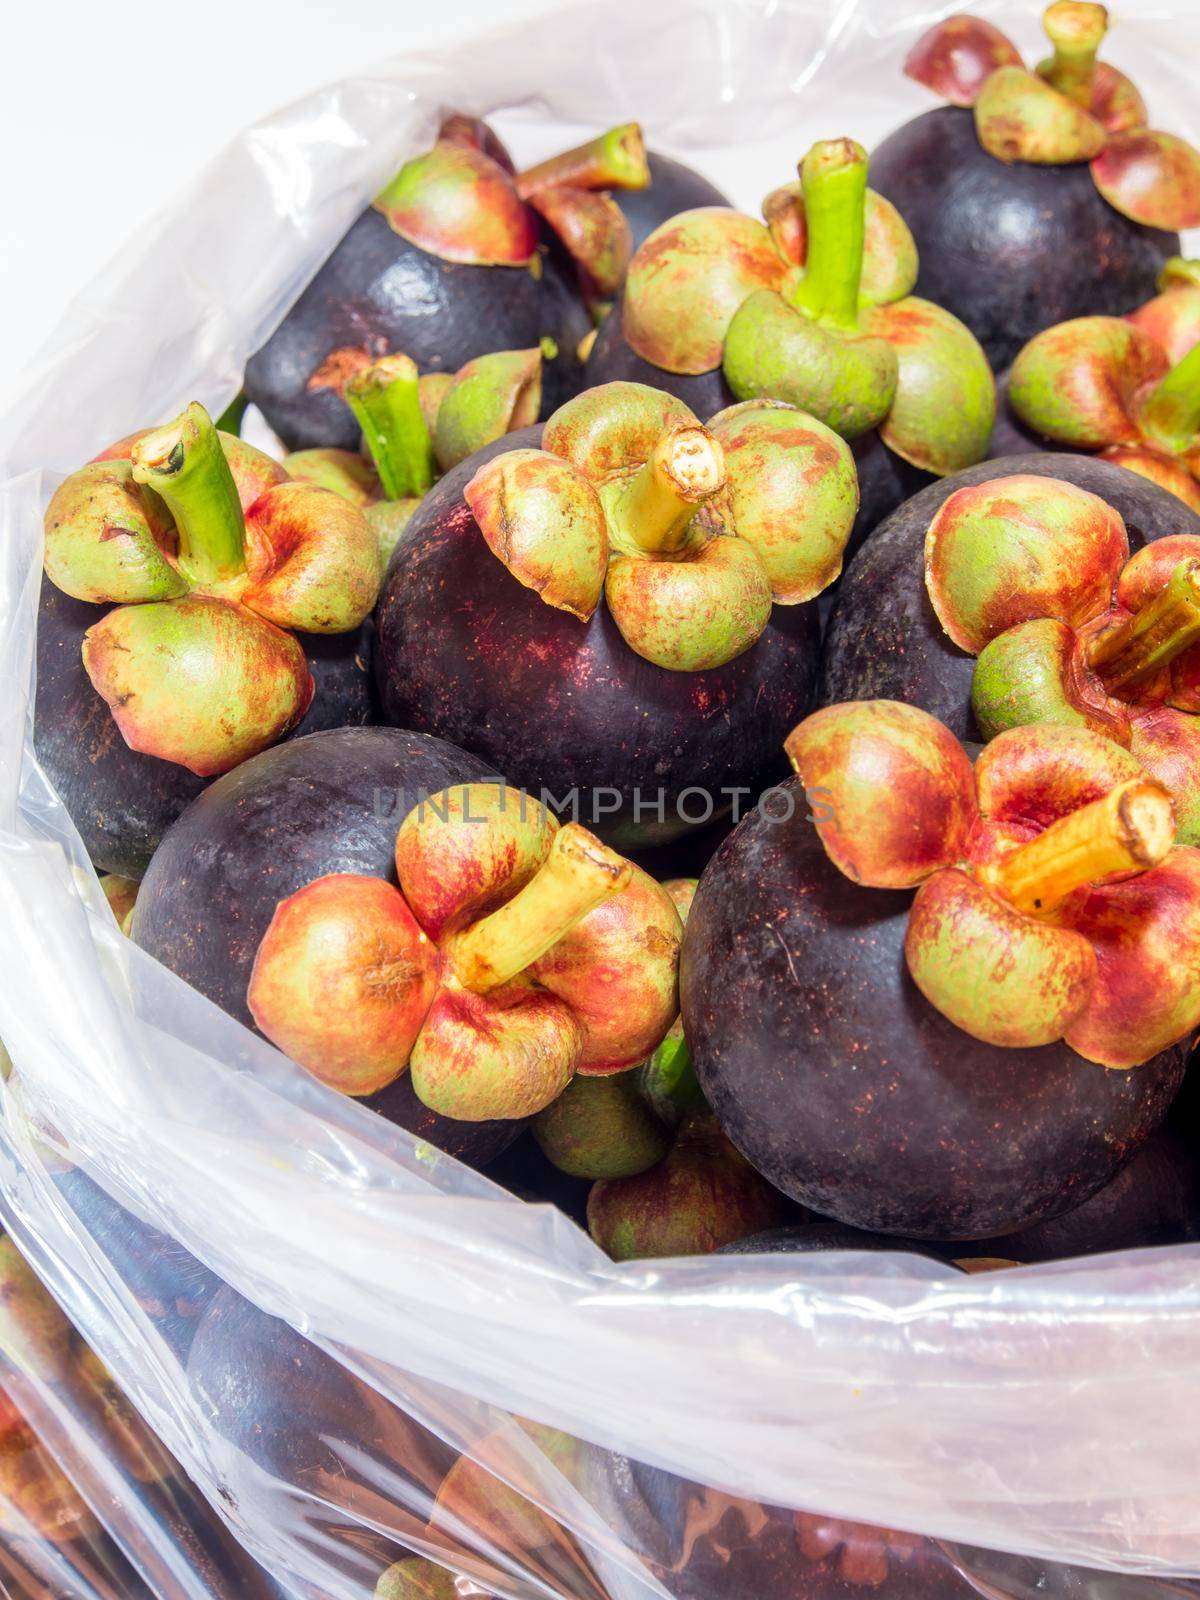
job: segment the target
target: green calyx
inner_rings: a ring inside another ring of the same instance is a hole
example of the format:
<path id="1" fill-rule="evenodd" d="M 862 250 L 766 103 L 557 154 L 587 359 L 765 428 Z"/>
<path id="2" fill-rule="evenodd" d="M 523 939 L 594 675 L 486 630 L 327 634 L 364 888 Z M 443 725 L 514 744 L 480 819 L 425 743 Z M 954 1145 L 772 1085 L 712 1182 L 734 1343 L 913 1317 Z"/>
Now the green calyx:
<path id="1" fill-rule="evenodd" d="M 1073 629 L 1055 618 L 1039 618 L 1009 629 L 987 644 L 976 661 L 972 684 L 971 703 L 976 722 L 985 741 L 1011 728 L 1044 723 L 1092 727 L 1101 732 L 1113 732 L 1098 717 L 1089 717 L 1068 691 L 1077 637 Z"/>
<path id="2" fill-rule="evenodd" d="M 1151 442 L 1172 453 L 1181 453 L 1192 446 L 1200 429 L 1200 345 L 1196 345 L 1172 367 L 1138 406 L 1137 418 L 1141 431 Z"/>
<path id="3" fill-rule="evenodd" d="M 1061 92 L 1041 77 L 1016 66 L 1004 66 L 987 76 L 973 108 L 977 136 L 985 152 L 1006 163 L 1018 161 L 1043 165 L 1061 165 L 1093 160 L 1103 149 L 1107 138 L 1103 127 L 1085 107 Z"/>
<path id="4" fill-rule="evenodd" d="M 424 495 L 435 480 L 435 461 L 433 444 L 422 408 L 416 364 L 404 354 L 391 354 L 355 373 L 345 386 L 345 399 L 358 421 L 385 494 L 391 500 Z"/>
<path id="5" fill-rule="evenodd" d="M 192 402 L 176 420 L 143 436 L 133 448 L 131 459 L 133 481 L 154 491 L 166 505 L 174 521 L 178 538 L 178 567 L 194 586 L 215 587 L 238 577 L 245 569 L 245 525 L 237 487 L 219 436 L 206 410 L 197 402 Z"/>
<path id="6" fill-rule="evenodd" d="M 542 353 L 539 347 L 525 350 L 496 352 L 475 358 L 460 369 L 447 388 L 437 408 L 433 442 L 438 465 L 444 473 L 470 455 L 508 433 L 535 423 L 541 406 L 542 380 Z"/>

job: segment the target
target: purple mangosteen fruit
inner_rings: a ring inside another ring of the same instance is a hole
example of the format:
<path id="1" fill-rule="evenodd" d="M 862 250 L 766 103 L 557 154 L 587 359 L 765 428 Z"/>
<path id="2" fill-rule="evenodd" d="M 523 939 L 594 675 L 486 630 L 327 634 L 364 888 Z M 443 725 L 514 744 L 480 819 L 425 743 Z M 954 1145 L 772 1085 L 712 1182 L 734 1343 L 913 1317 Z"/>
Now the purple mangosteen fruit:
<path id="1" fill-rule="evenodd" d="M 62 482 L 46 511 L 45 575 L 39 621 L 34 745 L 101 869 L 139 877 L 165 828 L 212 776 L 290 733 L 364 722 L 371 716 L 371 614 L 382 571 L 377 542 L 359 510 L 321 488 L 292 480 L 279 463 L 235 437 L 217 432 L 202 407 L 194 404 L 171 424 L 122 439 Z"/>
<path id="2" fill-rule="evenodd" d="M 580 349 L 592 330 L 592 316 L 622 285 L 635 237 L 697 194 L 723 199 L 696 175 L 666 158 L 647 157 L 637 124 L 625 124 L 520 173 L 496 136 L 481 122 L 457 115 L 448 119 L 431 149 L 407 162 L 342 238 L 274 333 L 246 364 L 245 390 L 289 448 L 357 448 L 357 424 L 344 396 L 347 379 L 382 355 L 404 351 L 425 371 L 448 372 L 493 351 L 539 348 L 546 354 L 545 403 L 552 411 L 582 385 Z"/>
<path id="3" fill-rule="evenodd" d="M 660 226 L 633 255 L 621 304 L 601 327 L 587 364 L 590 381 L 635 380 L 672 392 L 705 416 L 736 400 L 776 399 L 792 403 L 826 423 L 854 446 L 863 495 L 856 538 L 918 485 L 982 459 L 994 419 L 994 385 L 988 363 L 970 331 L 940 307 L 910 294 L 918 271 L 913 240 L 896 210 L 866 186 L 867 160 L 863 147 L 843 138 L 816 144 L 800 166 L 800 181 L 773 191 L 763 203 L 764 223 L 727 208 L 703 208 L 683 213 Z"/>
<path id="4" fill-rule="evenodd" d="M 1050 725 L 1014 728 L 987 745 L 974 767 L 957 738 L 927 713 L 893 700 L 833 705 L 806 718 L 787 741 L 799 777 L 741 823 L 705 871 L 690 914 L 681 971 L 682 1017 L 700 1084 L 730 1139 L 775 1185 L 825 1217 L 870 1231 L 933 1239 L 986 1239 L 1047 1220 L 1099 1190 L 1161 1122 L 1183 1077 L 1187 1038 L 1200 1016 L 1200 984 L 1192 952 L 1200 931 L 1200 851 L 1176 844 L 1171 797 L 1127 751 L 1091 729 Z"/>
<path id="5" fill-rule="evenodd" d="M 1177 230 L 1200 224 L 1200 154 L 1172 135 L 1148 130 L 1146 107 L 1129 78 L 1096 57 L 1109 21 L 1103 5 L 1058 0 L 1043 17 L 1054 55 L 1029 72 L 1012 42 L 991 23 L 967 13 L 947 17 L 918 39 L 905 61 L 905 73 L 950 102 L 903 125 L 872 153 L 871 185 L 897 208 L 911 230 L 921 260 L 917 290 L 959 317 L 978 337 L 997 371 L 1003 370 L 1032 335 L 1071 316 L 1125 314 L 1151 294 L 1162 263 L 1179 249 Z"/>
<path id="6" fill-rule="evenodd" d="M 814 599 L 837 575 L 858 502 L 852 458 L 843 440 L 816 419 L 780 402 L 750 402 L 727 409 L 704 426 L 675 397 L 636 384 L 612 383 L 581 394 L 549 419 L 540 436 L 515 434 L 462 463 L 426 496 L 391 561 L 378 614 L 377 676 L 384 716 L 395 724 L 443 736 L 502 767 L 509 782 L 529 788 L 622 848 L 664 843 L 719 817 L 777 773 L 779 740 L 808 700 L 818 652 Z"/>

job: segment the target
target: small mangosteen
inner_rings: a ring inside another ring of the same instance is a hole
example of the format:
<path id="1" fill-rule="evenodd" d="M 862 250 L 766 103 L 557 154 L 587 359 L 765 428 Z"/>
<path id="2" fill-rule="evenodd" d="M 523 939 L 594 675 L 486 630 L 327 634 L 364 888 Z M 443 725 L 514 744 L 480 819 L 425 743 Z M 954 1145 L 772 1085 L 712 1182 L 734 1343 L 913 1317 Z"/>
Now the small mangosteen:
<path id="1" fill-rule="evenodd" d="M 417 1098 L 437 1114 L 468 1122 L 529 1117 L 549 1107 L 577 1073 L 594 1077 L 622 1072 L 643 1059 L 661 1041 L 677 1011 L 676 974 L 681 927 L 673 902 L 656 882 L 573 822 L 561 827 L 538 801 L 501 783 L 463 783 L 419 801 L 400 823 L 394 850 L 398 888 L 374 875 L 340 872 L 319 876 L 280 901 L 256 951 L 246 1000 L 260 1030 L 321 1080 L 354 1095 L 383 1091 L 407 1070 Z"/>
<path id="2" fill-rule="evenodd" d="M 789 1209 L 783 1196 L 754 1169 L 725 1136 L 708 1110 L 688 1113 L 663 1161 L 635 1176 L 616 1177 L 595 1183 L 588 1200 L 587 1217 L 590 1236 L 616 1261 L 707 1254 L 734 1240 L 772 1228 L 783 1221 Z"/>
<path id="3" fill-rule="evenodd" d="M 484 123 L 453 116 L 431 149 L 406 163 L 343 237 L 269 340 L 246 364 L 245 391 L 291 450 L 324 445 L 356 450 L 359 426 L 343 395 L 347 378 L 382 355 L 403 351 L 424 370 L 452 372 L 473 358 L 495 351 L 541 348 L 547 352 L 546 399 L 551 410 L 578 389 L 582 375 L 577 350 L 590 331 L 589 303 L 615 293 L 623 280 L 632 246 L 630 226 L 607 190 L 645 188 L 651 179 L 638 126 L 628 123 L 519 174 L 505 150 Z"/>
<path id="4" fill-rule="evenodd" d="M 488 778 L 490 768 L 437 739 L 378 727 L 326 731 L 274 747 L 212 784 L 167 832 L 144 878 L 131 928 L 133 940 L 238 1020 L 254 1027 L 246 997 L 255 955 L 280 900 L 328 873 L 349 873 L 394 881 L 396 829 L 412 805 L 449 785 Z M 512 1122 L 467 1124 L 436 1116 L 416 1098 L 407 1074 L 365 1103 L 424 1139 L 471 1164 L 483 1164 L 508 1144 L 520 1128 Z"/>
<path id="5" fill-rule="evenodd" d="M 648 1170 L 667 1156 L 669 1134 L 639 1092 L 636 1072 L 628 1071 L 603 1077 L 577 1075 L 550 1106 L 536 1117 L 531 1133 L 547 1159 L 564 1174 L 592 1180 L 628 1178 Z"/>
<path id="6" fill-rule="evenodd" d="M 719 816 L 774 777 L 788 716 L 806 707 L 816 663 L 816 614 L 810 601 L 837 576 L 856 507 L 853 461 L 841 438 L 812 417 L 774 401 L 730 407 L 703 428 L 681 401 L 639 385 L 614 382 L 578 396 L 546 423 L 540 449 L 491 447 L 458 466 L 424 499 L 391 563 L 380 608 L 377 668 L 383 713 L 393 723 L 439 734 L 504 766 L 506 777 L 575 816 L 621 847 L 665 842 Z"/>
<path id="7" fill-rule="evenodd" d="M 416 508 L 438 476 L 502 436 L 534 424 L 540 411 L 542 351 L 498 351 L 475 358 L 454 374 L 435 372 L 420 376 L 414 363 L 403 353 L 387 356 L 358 370 L 345 384 L 345 399 L 362 429 L 362 450 L 355 452 L 329 446 L 290 453 L 282 464 L 294 477 L 329 489 L 360 508 L 377 535 L 384 567 Z"/>
<path id="8" fill-rule="evenodd" d="M 765 225 L 731 209 L 699 209 L 671 219 L 652 234 L 632 259 L 620 311 L 601 330 L 587 366 L 591 381 L 631 380 L 657 384 L 707 415 L 734 400 L 775 399 L 798 405 L 853 442 L 864 491 L 859 536 L 921 483 L 982 459 L 995 414 L 995 388 L 984 354 L 968 329 L 939 307 L 910 295 L 918 264 L 911 236 L 894 207 L 866 188 L 866 153 L 850 139 L 817 143 L 800 166 L 800 182 L 775 190 L 764 202 Z"/>
<path id="9" fill-rule="evenodd" d="M 1120 746 L 1087 728 L 1046 726 L 1010 730 L 984 749 L 975 767 L 948 730 L 925 712 L 890 700 L 832 705 L 802 722 L 787 742 L 799 779 L 743 822 L 705 871 L 689 919 L 682 969 L 682 1018 L 702 1087 L 728 1136 L 775 1185 L 826 1217 L 872 1231 L 935 1239 L 986 1238 L 1034 1224 L 1080 1203 L 1105 1183 L 1161 1121 L 1182 1079 L 1186 1038 L 1200 1019 L 1200 852 L 1176 844 L 1168 794 Z"/>
<path id="10" fill-rule="evenodd" d="M 951 103 L 906 123 L 875 150 L 870 161 L 871 184 L 904 216 L 920 254 L 919 291 L 958 316 L 978 336 L 997 371 L 1004 369 L 1032 335 L 1071 316 L 1129 312 L 1150 294 L 1162 263 L 1180 248 L 1176 230 L 1200 225 L 1200 155 L 1173 135 L 1149 131 L 1142 97 L 1122 72 L 1095 59 L 1108 23 L 1104 6 L 1060 0 L 1043 17 L 1055 53 L 1030 73 L 1014 46 L 992 23 L 966 13 L 945 18 L 919 39 L 906 58 L 904 72 Z"/>
<path id="11" fill-rule="evenodd" d="M 203 788 L 208 774 L 278 735 L 365 722 L 372 714 L 369 666 L 374 627 L 368 616 L 381 566 L 362 514 L 327 494 L 291 482 L 280 464 L 232 435 L 216 434 L 201 407 L 192 405 L 174 425 L 120 441 L 63 483 L 48 506 L 46 566 L 39 613 L 34 743 L 40 761 L 66 804 L 98 868 L 139 878 L 165 829 Z M 157 465 L 135 463 L 134 454 L 148 450 L 164 455 Z"/>
<path id="12" fill-rule="evenodd" d="M 1200 519 L 1162 488 L 1111 463 L 1075 455 L 1042 453 L 991 461 L 923 490 L 883 524 L 854 559 L 840 585 L 826 633 L 818 705 L 876 697 L 901 700 L 923 707 L 944 722 L 962 740 L 980 738 L 971 705 L 974 658 L 951 641 L 937 616 L 926 588 L 924 554 L 928 528 L 942 506 L 958 491 L 1011 475 L 1054 479 L 1086 491 L 1105 503 L 1123 521 L 1130 549 L 1136 553 L 1145 543 L 1182 533 L 1200 536 Z"/>

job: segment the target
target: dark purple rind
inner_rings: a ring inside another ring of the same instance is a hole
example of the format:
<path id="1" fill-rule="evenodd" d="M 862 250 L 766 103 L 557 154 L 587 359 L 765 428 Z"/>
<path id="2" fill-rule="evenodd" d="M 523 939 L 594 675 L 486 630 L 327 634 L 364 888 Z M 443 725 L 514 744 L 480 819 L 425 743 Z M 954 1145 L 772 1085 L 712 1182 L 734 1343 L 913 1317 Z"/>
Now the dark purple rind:
<path id="1" fill-rule="evenodd" d="M 593 1181 L 564 1173 L 549 1161 L 531 1134 L 526 1133 L 487 1166 L 486 1175 L 524 1201 L 535 1204 L 552 1204 L 584 1230 L 587 1226 L 587 1202 Z"/>
<path id="2" fill-rule="evenodd" d="M 221 1287 L 222 1281 L 173 1238 L 140 1219 L 116 1201 L 79 1168 L 56 1174 L 54 1180 L 79 1222 L 86 1229 L 176 1358 L 184 1362 L 201 1318 Z"/>
<path id="3" fill-rule="evenodd" d="M 380 212 L 368 208 L 349 229 L 268 340 L 246 363 L 245 391 L 290 450 L 319 446 L 357 449 L 361 429 L 335 388 L 309 388 L 309 380 L 334 349 L 363 347 L 372 358 L 397 350 L 409 355 L 422 371 L 455 371 L 469 359 L 492 351 L 533 348 L 545 337 L 553 338 L 561 355 L 546 364 L 543 386 L 544 416 L 575 390 L 580 380 L 575 353 L 590 324 L 573 282 L 553 255 L 544 256 L 540 278 L 524 267 L 492 267 L 448 263 L 399 237 Z"/>
<path id="4" fill-rule="evenodd" d="M 859 485 L 860 503 L 848 544 L 845 558 L 848 563 L 871 532 L 902 503 L 925 487 L 938 481 L 934 475 L 912 465 L 889 449 L 876 431 L 870 431 L 851 442 Z"/>
<path id="5" fill-rule="evenodd" d="M 638 356 L 624 338 L 622 327 L 622 301 L 618 298 L 598 329 L 597 336 L 585 366 L 585 381 L 590 388 L 612 381 L 636 382 L 671 393 L 684 402 L 700 419 L 707 419 L 736 401 L 719 367 L 710 372 L 696 375 L 672 373 Z"/>
<path id="6" fill-rule="evenodd" d="M 1134 1248 L 1179 1244 L 1200 1238 L 1200 1162 L 1195 1151 L 1173 1128 L 1159 1128 L 1112 1180 L 1082 1204 L 1057 1217 L 1009 1235 L 988 1241 L 988 1248 L 971 1247 L 974 1253 L 1009 1257 L 1020 1262 L 1047 1261 Z"/>
<path id="7" fill-rule="evenodd" d="M 634 251 L 662 223 L 681 212 L 704 207 L 731 206 L 732 202 L 713 184 L 695 169 L 664 155 L 651 151 L 646 154 L 652 183 L 649 187 L 639 190 L 612 190 L 612 197 L 630 225 Z"/>
<path id="8" fill-rule="evenodd" d="M 892 698 L 920 706 L 944 722 L 962 740 L 979 738 L 969 702 L 975 660 L 947 640 L 925 590 L 923 552 L 926 529 L 939 507 L 959 488 L 1018 472 L 1060 478 L 1099 495 L 1123 515 L 1133 550 L 1168 533 L 1200 534 L 1200 519 L 1173 495 L 1125 468 L 1084 456 L 1055 453 L 1037 453 L 989 461 L 931 485 L 907 502 L 870 535 L 842 578 L 827 629 L 817 703 L 821 705 L 855 699 Z"/>
<path id="9" fill-rule="evenodd" d="M 234 1017 L 253 1028 L 246 994 L 255 955 L 278 902 L 320 876 L 341 872 L 373 875 L 395 882 L 394 843 L 401 820 L 418 800 L 447 786 L 495 777 L 494 769 L 441 740 L 388 728 L 354 728 L 321 733 L 273 747 L 213 783 L 167 832 L 142 882 L 131 930 L 135 942 Z M 501 1151 L 525 1125 L 520 1122 L 464 1123 L 438 1116 L 416 1098 L 407 1075 L 363 1103 L 468 1164 L 481 1165 Z"/>
<path id="10" fill-rule="evenodd" d="M 689 916 L 681 963 L 681 1012 L 701 1086 L 728 1136 L 771 1182 L 823 1216 L 866 1230 L 932 1240 L 992 1238 L 1045 1220 L 1081 1203 L 1108 1181 L 1161 1122 L 1182 1079 L 1187 1049 L 1178 1046 L 1127 1072 L 1109 1071 L 1085 1061 L 1062 1043 L 1034 1049 L 998 1049 L 971 1039 L 927 1002 L 910 979 L 902 951 L 912 895 L 857 887 L 831 864 L 810 821 L 798 780 L 792 780 L 793 817 L 775 822 L 754 812 L 719 850 L 702 879 Z"/>
<path id="11" fill-rule="evenodd" d="M 748 1255 L 798 1253 L 805 1254 L 839 1250 L 846 1251 L 856 1250 L 924 1253 L 922 1246 L 900 1238 L 870 1232 L 835 1222 L 817 1221 L 809 1224 L 790 1226 L 770 1230 L 723 1246 L 715 1253 L 719 1255 Z"/>
<path id="12" fill-rule="evenodd" d="M 1180 249 L 1179 237 L 1129 221 L 1102 200 L 1086 164 L 1051 166 L 1002 162 L 988 155 L 979 143 L 971 110 L 943 105 L 917 117 L 886 138 L 870 157 L 869 184 L 897 207 L 914 236 L 921 262 L 915 292 L 959 316 L 981 342 L 994 370 L 1004 370 L 1034 333 L 1069 318 L 1093 314 L 1123 315 L 1154 295 L 1161 264 Z"/>
<path id="13" fill-rule="evenodd" d="M 187 1376 L 203 1416 L 219 1437 L 261 1470 L 237 1478 L 249 1490 L 243 1503 L 226 1481 L 218 1487 L 223 1499 L 240 1516 L 271 1521 L 287 1516 L 297 1542 L 360 1583 L 373 1584 L 378 1571 L 377 1546 L 359 1522 L 400 1535 L 419 1532 L 444 1475 L 455 1460 L 456 1452 L 280 1319 L 273 1318 L 225 1286 L 213 1302 L 196 1333 L 187 1364 Z M 301 1492 L 304 1502 L 280 1504 L 281 1484 Z"/>
<path id="14" fill-rule="evenodd" d="M 80 832 L 85 848 L 98 870 L 140 879 L 167 828 L 208 783 L 183 766 L 131 750 L 125 743 L 104 700 L 93 690 L 80 655 L 84 633 L 107 613 L 109 607 L 73 600 L 43 577 L 38 622 L 38 661 L 34 732 L 34 750 Z M 291 738 L 331 728 L 363 725 L 375 720 L 371 665 L 375 623 L 370 619 L 352 633 L 326 636 L 299 634 L 316 685 L 312 704 Z"/>
<path id="15" fill-rule="evenodd" d="M 648 848 L 689 832 L 675 809 L 678 795 L 691 787 L 717 796 L 723 786 L 744 786 L 753 797 L 783 774 L 781 740 L 808 707 L 817 665 L 816 606 L 777 607 L 757 645 L 721 668 L 705 672 L 671 672 L 647 662 L 626 646 L 603 602 L 588 625 L 546 603 L 511 576 L 488 548 L 463 498 L 463 489 L 480 465 L 505 449 L 538 442 L 534 428 L 499 441 L 455 468 L 424 500 L 393 557 L 379 602 L 377 660 L 382 715 L 391 723 L 438 735 L 502 767 L 507 779 L 539 796 L 581 792 L 579 820 L 619 847 Z M 639 786 L 648 806 L 663 789 L 665 820 L 633 816 L 632 793 Z M 591 812 L 591 792 L 604 787 L 620 791 L 621 809 L 602 815 Z M 697 796 L 684 803 L 698 817 L 704 801 Z"/>

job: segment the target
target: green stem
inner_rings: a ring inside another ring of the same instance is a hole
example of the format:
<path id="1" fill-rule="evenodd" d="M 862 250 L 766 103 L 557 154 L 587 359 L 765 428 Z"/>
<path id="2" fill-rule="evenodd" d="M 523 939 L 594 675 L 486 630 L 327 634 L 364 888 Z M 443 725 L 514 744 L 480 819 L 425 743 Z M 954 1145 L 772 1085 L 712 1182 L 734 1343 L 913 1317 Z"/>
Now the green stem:
<path id="1" fill-rule="evenodd" d="M 615 488 L 608 506 L 610 536 L 615 547 L 629 553 L 668 554 L 682 549 L 689 527 L 700 505 L 719 491 L 727 481 L 721 444 L 698 423 L 677 425 L 661 433 L 650 456 L 634 476 Z"/>
<path id="2" fill-rule="evenodd" d="M 176 420 L 145 435 L 133 448 L 131 461 L 134 480 L 154 490 L 164 500 L 174 520 L 179 540 L 179 568 L 192 583 L 207 587 L 233 578 L 245 571 L 245 526 L 238 490 L 212 419 L 200 403 L 192 402 Z"/>
<path id="3" fill-rule="evenodd" d="M 588 189 L 644 189 L 649 185 L 650 177 L 642 131 L 638 123 L 628 123 L 613 128 L 582 145 L 560 153 L 519 174 L 516 180 L 519 195 L 524 198 L 546 188 L 564 186 Z"/>
<path id="4" fill-rule="evenodd" d="M 1088 651 L 1088 665 L 1097 673 L 1110 696 L 1130 692 L 1147 679 L 1155 675 L 1200 638 L 1200 560 L 1192 559 L 1179 563 L 1164 588 L 1123 623 L 1095 637 Z"/>
<path id="5" fill-rule="evenodd" d="M 1054 58 L 1038 67 L 1040 75 L 1054 88 L 1077 104 L 1089 110 L 1092 105 L 1096 56 L 1107 29 L 1107 12 L 1103 6 L 1084 0 L 1056 0 L 1043 15 L 1043 26 L 1054 48 Z"/>
<path id="6" fill-rule="evenodd" d="M 1137 420 L 1142 433 L 1153 442 L 1175 453 L 1181 452 L 1191 445 L 1200 431 L 1200 343 L 1171 368 L 1139 406 Z"/>
<path id="7" fill-rule="evenodd" d="M 415 363 L 402 353 L 383 358 L 355 374 L 345 385 L 345 398 L 358 421 L 387 498 L 395 500 L 423 496 L 433 484 L 436 473 L 433 444 L 420 399 L 418 372 Z"/>
<path id="8" fill-rule="evenodd" d="M 790 296 L 794 306 L 823 324 L 849 331 L 857 329 L 859 292 L 864 251 L 867 174 L 867 154 L 861 145 L 849 139 L 817 142 L 808 153 L 800 167 L 807 236 L 805 273 Z"/>

